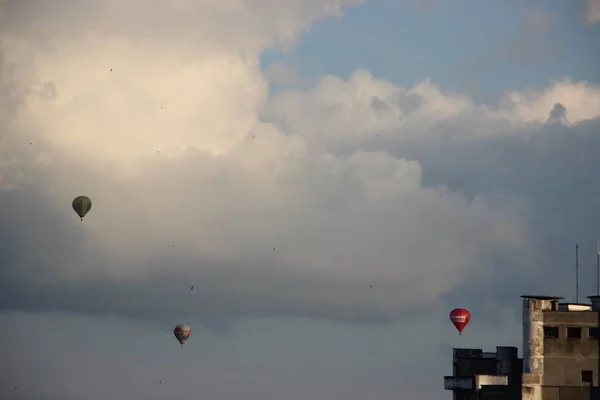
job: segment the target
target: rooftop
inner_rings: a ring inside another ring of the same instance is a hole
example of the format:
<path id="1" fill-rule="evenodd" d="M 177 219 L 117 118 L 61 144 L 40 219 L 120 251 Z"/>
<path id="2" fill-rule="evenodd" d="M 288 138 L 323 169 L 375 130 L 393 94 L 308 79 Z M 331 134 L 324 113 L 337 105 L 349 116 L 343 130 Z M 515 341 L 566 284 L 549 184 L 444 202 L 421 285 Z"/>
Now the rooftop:
<path id="1" fill-rule="evenodd" d="M 521 298 L 525 298 L 541 300 L 555 300 L 564 299 L 564 297 L 557 296 L 553 296 L 533 295 L 522 295 Z"/>

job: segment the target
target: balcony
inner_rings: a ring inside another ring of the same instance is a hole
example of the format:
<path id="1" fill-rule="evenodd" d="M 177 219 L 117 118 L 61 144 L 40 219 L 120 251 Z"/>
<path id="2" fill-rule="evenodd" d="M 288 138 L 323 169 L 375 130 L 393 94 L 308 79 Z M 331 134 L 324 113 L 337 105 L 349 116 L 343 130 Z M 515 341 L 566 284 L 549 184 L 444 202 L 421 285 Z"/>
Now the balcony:
<path id="1" fill-rule="evenodd" d="M 474 377 L 466 377 L 444 376 L 444 389 L 453 391 L 458 390 L 474 390 Z"/>
<path id="2" fill-rule="evenodd" d="M 480 389 L 484 386 L 491 385 L 508 385 L 508 376 L 500 375 L 476 375 L 471 377 L 467 376 L 448 376 L 444 377 L 444 389 L 453 391 L 458 390 L 466 390 L 471 391 Z"/>

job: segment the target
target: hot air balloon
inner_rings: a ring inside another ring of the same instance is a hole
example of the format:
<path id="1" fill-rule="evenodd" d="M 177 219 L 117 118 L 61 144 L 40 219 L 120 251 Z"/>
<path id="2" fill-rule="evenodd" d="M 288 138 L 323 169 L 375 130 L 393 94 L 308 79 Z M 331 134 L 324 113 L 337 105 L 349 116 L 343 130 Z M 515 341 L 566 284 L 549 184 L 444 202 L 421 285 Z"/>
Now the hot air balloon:
<path id="1" fill-rule="evenodd" d="M 81 220 L 82 222 L 84 217 L 88 212 L 89 212 L 92 206 L 92 202 L 90 198 L 86 196 L 79 196 L 74 199 L 72 203 L 72 207 L 76 213 L 80 216 Z"/>
<path id="2" fill-rule="evenodd" d="M 471 317 L 470 313 L 467 309 L 463 308 L 456 308 L 451 311 L 449 317 L 451 321 L 459 332 L 459 335 L 461 335 L 463 330 L 469 322 Z"/>
<path id="3" fill-rule="evenodd" d="M 181 348 L 189 338 L 191 335 L 191 327 L 181 324 L 182 325 L 177 325 L 174 329 L 174 334 L 177 339 L 181 345 Z"/>

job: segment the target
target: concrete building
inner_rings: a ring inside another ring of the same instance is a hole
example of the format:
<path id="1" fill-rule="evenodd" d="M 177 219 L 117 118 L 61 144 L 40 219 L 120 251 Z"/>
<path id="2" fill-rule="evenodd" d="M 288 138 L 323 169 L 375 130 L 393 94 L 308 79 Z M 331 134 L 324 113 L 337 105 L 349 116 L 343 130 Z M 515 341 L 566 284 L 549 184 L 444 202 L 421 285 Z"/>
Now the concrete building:
<path id="1" fill-rule="evenodd" d="M 453 400 L 506 399 L 513 399 L 520 398 L 521 390 L 522 358 L 518 358 L 518 349 L 514 347 L 498 347 L 496 352 L 484 352 L 479 349 L 453 349 L 453 376 L 444 377 L 444 389 L 453 391 Z"/>
<path id="2" fill-rule="evenodd" d="M 506 347 L 498 347 L 496 353 L 485 353 L 480 350 L 466 349 L 454 349 L 454 367 L 453 376 L 444 378 L 445 389 L 454 391 L 454 400 L 483 400 L 487 399 L 524 400 L 600 400 L 600 383 L 598 374 L 600 370 L 599 347 L 600 343 L 600 296 L 590 296 L 591 304 L 559 303 L 562 297 L 544 296 L 523 296 L 523 359 L 518 359 L 516 348 Z"/>

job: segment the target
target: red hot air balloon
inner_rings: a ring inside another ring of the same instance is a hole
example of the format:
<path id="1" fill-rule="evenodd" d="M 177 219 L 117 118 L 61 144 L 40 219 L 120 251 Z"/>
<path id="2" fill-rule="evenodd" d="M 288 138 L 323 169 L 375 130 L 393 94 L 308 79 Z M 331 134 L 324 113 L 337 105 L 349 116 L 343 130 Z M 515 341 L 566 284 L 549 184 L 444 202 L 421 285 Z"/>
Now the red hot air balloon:
<path id="1" fill-rule="evenodd" d="M 449 317 L 451 321 L 459 332 L 459 335 L 461 335 L 463 330 L 469 322 L 471 317 L 470 313 L 467 309 L 463 308 L 456 308 L 451 311 Z"/>

